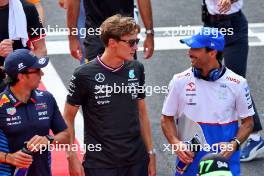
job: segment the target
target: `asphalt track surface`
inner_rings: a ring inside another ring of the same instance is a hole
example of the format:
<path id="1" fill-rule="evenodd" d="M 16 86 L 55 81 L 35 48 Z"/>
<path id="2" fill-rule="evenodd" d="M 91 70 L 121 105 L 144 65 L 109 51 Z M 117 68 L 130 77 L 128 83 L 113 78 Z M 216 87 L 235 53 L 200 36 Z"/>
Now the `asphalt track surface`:
<path id="1" fill-rule="evenodd" d="M 152 0 L 154 23 L 154 27 L 174 27 L 182 25 L 185 26 L 201 25 L 200 16 L 200 0 L 183 0 L 179 1 L 173 0 Z M 174 74 L 182 71 L 189 67 L 189 60 L 186 54 L 187 50 L 159 50 L 154 53 L 153 57 L 149 60 L 144 60 L 142 56 L 142 52 L 138 52 L 139 59 L 144 64 L 146 72 L 146 85 L 161 86 L 167 85 Z M 175 166 L 174 163 L 174 155 L 172 155 L 167 152 L 163 152 L 164 148 L 163 144 L 167 144 L 160 127 L 160 117 L 162 105 L 164 98 L 164 94 L 154 94 L 146 98 L 152 125 L 153 137 L 155 145 L 158 151 L 157 160 L 157 176 L 167 176 L 172 175 Z M 261 118 L 262 124 L 264 124 L 264 100 L 263 102 L 264 94 L 264 86 L 263 88 L 264 79 L 263 75 L 264 71 L 263 64 L 264 66 L 264 50 L 263 46 L 252 46 L 249 51 L 247 77 L 251 90 Z M 66 87 L 73 71 L 79 64 L 76 60 L 72 59 L 70 55 L 66 54 L 60 54 L 58 55 L 50 55 L 51 61 L 64 84 Z M 65 27 L 66 25 L 66 20 L 65 11 L 60 8 L 55 0 L 43 0 L 46 13 L 46 25 Z M 264 1 L 256 0 L 245 1 L 243 10 L 248 19 L 249 23 L 263 23 L 264 10 Z M 263 175 L 264 162 L 263 158 L 260 158 L 248 163 L 241 163 L 242 176 L 259 176 Z M 264 136 L 263 131 L 262 132 L 262 136 Z"/>

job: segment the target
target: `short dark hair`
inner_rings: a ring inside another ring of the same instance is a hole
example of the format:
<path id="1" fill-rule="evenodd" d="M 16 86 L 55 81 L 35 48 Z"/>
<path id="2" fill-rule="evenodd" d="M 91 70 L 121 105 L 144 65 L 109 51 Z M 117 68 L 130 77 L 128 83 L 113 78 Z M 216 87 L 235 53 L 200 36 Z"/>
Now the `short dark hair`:
<path id="1" fill-rule="evenodd" d="M 223 51 L 217 51 L 216 58 L 217 60 L 221 62 L 222 61 L 224 56 L 223 55 Z M 204 49 L 208 52 L 215 50 L 207 47 Z"/>
<path id="2" fill-rule="evenodd" d="M 11 76 L 13 77 L 7 76 L 4 81 L 6 85 L 8 85 L 13 86 L 17 84 L 19 80 L 17 76 L 18 75 L 14 76 Z"/>

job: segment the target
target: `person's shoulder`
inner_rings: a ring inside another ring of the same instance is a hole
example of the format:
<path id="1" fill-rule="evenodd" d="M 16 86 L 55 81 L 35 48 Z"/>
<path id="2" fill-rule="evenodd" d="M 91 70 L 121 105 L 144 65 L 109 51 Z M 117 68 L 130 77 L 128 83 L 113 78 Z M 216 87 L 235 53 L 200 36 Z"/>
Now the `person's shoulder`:
<path id="1" fill-rule="evenodd" d="M 23 8 L 25 11 L 25 12 L 30 11 L 36 9 L 34 4 L 30 3 L 29 3 L 26 1 L 21 1 Z"/>
<path id="2" fill-rule="evenodd" d="M 223 78 L 225 82 L 230 84 L 233 85 L 238 85 L 236 86 L 243 85 L 246 81 L 247 83 L 246 79 L 239 75 L 235 73 L 231 70 L 227 68 L 226 67 L 226 71 L 224 75 L 223 74 Z"/>
<path id="3" fill-rule="evenodd" d="M 173 79 L 173 80 L 177 81 L 175 80 L 179 81 L 183 81 L 188 80 L 190 79 L 192 75 L 192 71 L 191 68 L 186 69 L 185 71 L 178 73 L 174 74 Z"/>
<path id="4" fill-rule="evenodd" d="M 44 104 L 50 106 L 51 104 L 51 106 L 55 104 L 56 104 L 56 100 L 52 93 L 48 92 L 50 91 L 44 90 L 36 89 L 34 90 L 33 91 L 33 96 L 32 96 L 36 101 L 37 104 Z"/>
<path id="5" fill-rule="evenodd" d="M 40 2 L 40 0 L 27 0 L 25 1 L 32 4 L 36 4 Z"/>
<path id="6" fill-rule="evenodd" d="M 172 86 L 176 86 L 177 88 L 177 89 L 182 88 L 192 79 L 192 75 L 193 75 L 190 67 L 189 69 L 188 69 L 184 71 L 173 75 L 173 77 L 170 82 L 171 87 Z"/>
<path id="7" fill-rule="evenodd" d="M 38 18 L 38 13 L 36 8 L 35 5 L 32 4 L 25 1 L 21 1 L 22 3 L 23 8 L 25 13 L 28 24 L 30 24 L 32 20 L 32 19 L 36 18 L 36 15 Z"/>
<path id="8" fill-rule="evenodd" d="M 45 90 L 44 90 L 37 89 L 33 90 L 33 92 L 36 98 L 42 98 L 43 97 L 44 98 L 49 97 L 53 97 L 53 96 L 49 91 Z"/>

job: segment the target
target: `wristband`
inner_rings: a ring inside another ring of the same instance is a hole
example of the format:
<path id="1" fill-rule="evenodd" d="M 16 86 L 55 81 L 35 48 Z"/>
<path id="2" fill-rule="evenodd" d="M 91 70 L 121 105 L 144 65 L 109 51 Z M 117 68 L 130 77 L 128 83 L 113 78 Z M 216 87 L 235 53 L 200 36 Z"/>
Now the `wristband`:
<path id="1" fill-rule="evenodd" d="M 50 135 L 46 135 L 45 137 L 47 138 L 50 143 L 51 145 L 54 140 L 54 137 Z"/>
<path id="2" fill-rule="evenodd" d="M 146 29 L 145 33 L 146 35 L 150 34 L 150 35 L 154 36 L 154 29 L 147 29 L 149 30 Z"/>
<path id="3" fill-rule="evenodd" d="M 231 141 L 235 141 L 237 144 L 237 150 L 239 150 L 241 143 L 237 138 L 238 137 L 234 137 Z"/>
<path id="4" fill-rule="evenodd" d="M 156 149 L 154 148 L 148 151 L 149 156 L 150 155 L 155 155 L 156 153 Z"/>

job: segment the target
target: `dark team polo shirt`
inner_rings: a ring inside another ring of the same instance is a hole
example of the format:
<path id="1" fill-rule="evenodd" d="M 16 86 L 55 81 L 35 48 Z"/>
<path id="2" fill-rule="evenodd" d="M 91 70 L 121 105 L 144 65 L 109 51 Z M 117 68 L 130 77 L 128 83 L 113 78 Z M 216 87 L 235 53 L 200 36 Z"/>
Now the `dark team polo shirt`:
<path id="1" fill-rule="evenodd" d="M 45 31 L 43 30 L 43 26 L 41 22 L 40 21 L 38 13 L 34 5 L 30 4 L 27 3 L 22 1 L 22 3 L 26 17 L 27 23 L 27 30 L 29 38 L 29 40 L 28 45 L 30 45 L 30 42 L 32 42 L 40 39 L 44 37 L 45 35 Z M 1 20 L 0 29 L 0 42 L 5 39 L 9 39 L 8 27 L 9 11 L 9 7 L 7 4 L 6 6 L 0 7 L 0 22 Z M 13 45 L 13 49 L 19 49 L 24 48 L 22 44 L 21 40 L 15 40 Z M 0 66 L 2 66 L 4 62 L 4 57 L 1 57 L 0 55 Z M 25 48 L 29 49 L 29 46 L 28 46 Z"/>
<path id="2" fill-rule="evenodd" d="M 63 119 L 59 110 L 56 102 L 53 96 L 49 92 L 45 91 L 36 90 L 32 91 L 32 95 L 27 104 L 25 104 L 16 99 L 8 87 L 0 95 L 0 151 L 5 152 L 12 153 L 22 149 L 25 141 L 29 141 L 34 135 L 46 136 L 45 135 L 49 134 L 50 128 L 54 134 L 64 131 L 67 127 Z M 41 154 L 38 152 L 33 155 L 33 162 L 29 169 L 28 176 L 47 176 L 51 175 L 50 166 L 51 162 L 50 153 L 51 152 L 45 151 Z M 11 176 L 13 174 L 15 167 L 8 164 L 0 163 L 0 175 Z"/>
<path id="3" fill-rule="evenodd" d="M 98 146 L 95 151 L 89 149 L 86 152 L 84 164 L 86 168 L 111 168 L 134 164 L 147 158 L 146 149 L 141 137 L 139 120 L 138 99 L 143 99 L 145 97 L 144 89 L 139 92 L 139 88 L 144 86 L 144 68 L 142 64 L 137 61 L 125 62 L 121 67 L 114 69 L 108 67 L 98 58 L 92 61 L 88 64 L 83 65 L 76 69 L 70 82 L 69 89 L 69 93 L 67 97 L 67 102 L 72 105 L 81 105 L 82 107 L 84 119 L 84 143 L 88 146 L 96 146 L 101 145 L 101 151 L 98 151 Z M 135 91 L 127 92 L 123 91 L 123 92 L 117 90 L 117 86 L 125 88 L 131 86 Z M 109 87 L 116 87 L 116 91 L 110 91 Z"/>
<path id="4" fill-rule="evenodd" d="M 90 28 L 91 27 L 95 28 L 100 27 L 100 26 L 104 20 L 105 20 L 109 17 L 119 13 L 120 14 L 133 17 L 133 13 L 134 1 L 132 0 L 84 0 L 84 6 L 86 17 L 86 27 Z"/>

